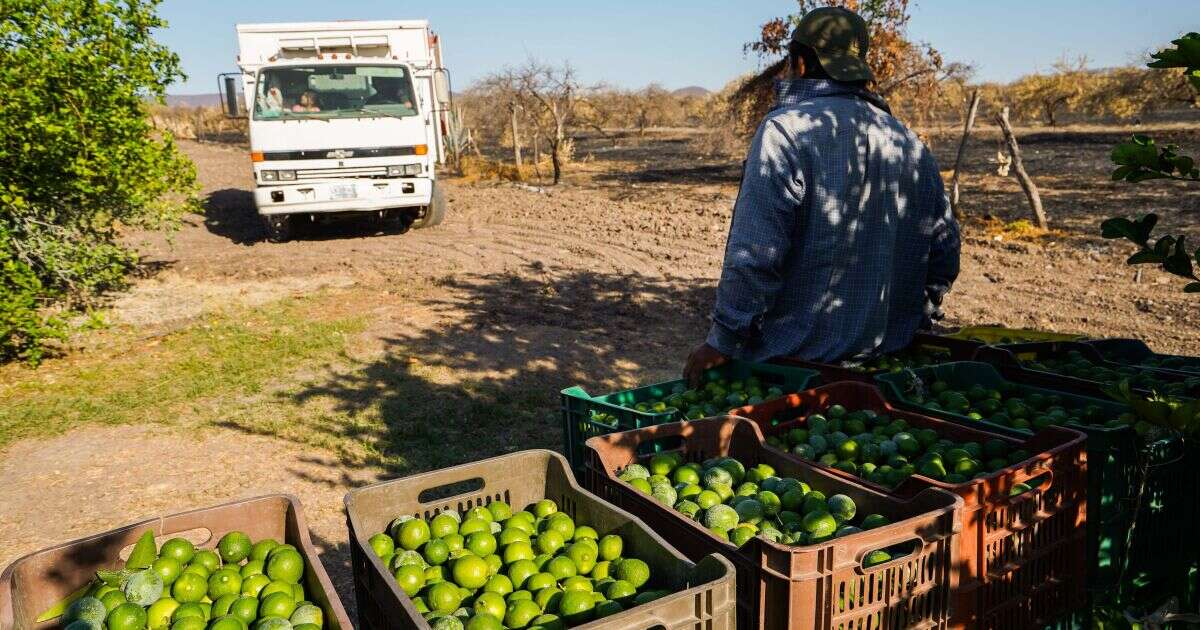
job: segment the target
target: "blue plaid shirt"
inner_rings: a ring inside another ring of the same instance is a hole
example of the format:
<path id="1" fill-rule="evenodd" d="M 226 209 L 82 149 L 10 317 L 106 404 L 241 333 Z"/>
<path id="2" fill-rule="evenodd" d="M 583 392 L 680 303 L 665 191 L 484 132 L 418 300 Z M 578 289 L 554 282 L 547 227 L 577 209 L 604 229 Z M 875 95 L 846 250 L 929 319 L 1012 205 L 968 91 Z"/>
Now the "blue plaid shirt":
<path id="1" fill-rule="evenodd" d="M 729 357 L 757 361 L 783 356 L 826 362 L 898 350 L 909 344 L 918 328 L 928 326 L 959 271 L 960 230 L 950 211 L 935 157 L 912 132 L 890 115 L 879 98 L 850 86 L 826 80 L 799 79 L 777 83 L 777 104 L 759 127 L 744 166 L 743 180 L 733 215 L 708 343 Z"/>

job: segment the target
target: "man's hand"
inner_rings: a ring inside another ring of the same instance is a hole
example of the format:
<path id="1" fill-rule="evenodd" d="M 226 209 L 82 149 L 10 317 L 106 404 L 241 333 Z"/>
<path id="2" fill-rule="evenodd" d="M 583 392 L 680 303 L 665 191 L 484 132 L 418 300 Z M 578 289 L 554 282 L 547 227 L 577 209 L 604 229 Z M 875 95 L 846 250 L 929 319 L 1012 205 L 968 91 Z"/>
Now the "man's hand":
<path id="1" fill-rule="evenodd" d="M 687 360 L 683 375 L 692 389 L 701 386 L 704 373 L 708 370 L 728 362 L 729 357 L 705 343 L 693 350 Z"/>

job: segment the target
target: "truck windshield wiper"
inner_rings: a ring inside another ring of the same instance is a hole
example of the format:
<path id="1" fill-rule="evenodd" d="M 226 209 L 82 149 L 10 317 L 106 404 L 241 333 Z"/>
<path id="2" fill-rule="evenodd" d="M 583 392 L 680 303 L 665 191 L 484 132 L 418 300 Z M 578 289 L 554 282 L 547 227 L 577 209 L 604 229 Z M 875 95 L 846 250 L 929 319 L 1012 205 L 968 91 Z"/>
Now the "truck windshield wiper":
<path id="1" fill-rule="evenodd" d="M 398 119 L 402 119 L 406 117 L 403 116 L 386 112 L 376 109 L 369 108 L 369 106 L 364 106 L 352 111 L 371 114 L 384 117 L 388 117 Z"/>

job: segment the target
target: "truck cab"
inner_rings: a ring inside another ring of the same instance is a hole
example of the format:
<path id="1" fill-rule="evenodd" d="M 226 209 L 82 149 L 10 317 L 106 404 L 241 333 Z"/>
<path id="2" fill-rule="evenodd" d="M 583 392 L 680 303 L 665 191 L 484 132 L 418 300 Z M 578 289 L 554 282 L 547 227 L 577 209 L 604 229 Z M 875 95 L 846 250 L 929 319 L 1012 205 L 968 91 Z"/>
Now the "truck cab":
<path id="1" fill-rule="evenodd" d="M 439 224 L 445 215 L 445 199 L 438 187 L 435 168 L 445 157 L 443 138 L 450 97 L 449 82 L 441 61 L 440 43 L 425 20 L 238 25 L 239 64 L 249 130 L 256 208 L 265 221 L 269 241 L 288 240 L 293 219 L 351 213 L 374 213 L 405 231 L 410 227 L 422 228 Z M 223 86 L 227 103 L 236 107 L 236 98 L 229 98 L 233 81 L 226 80 Z"/>

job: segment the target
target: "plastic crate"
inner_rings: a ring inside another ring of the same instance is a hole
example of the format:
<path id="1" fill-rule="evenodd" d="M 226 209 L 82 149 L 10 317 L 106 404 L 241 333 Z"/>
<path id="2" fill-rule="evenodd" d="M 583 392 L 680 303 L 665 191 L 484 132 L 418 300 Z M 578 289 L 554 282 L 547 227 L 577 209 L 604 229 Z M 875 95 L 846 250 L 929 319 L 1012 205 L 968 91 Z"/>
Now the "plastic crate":
<path id="1" fill-rule="evenodd" d="M 979 342 L 983 345 L 990 345 L 1000 343 L 1015 343 L 1049 341 L 1080 341 L 1086 339 L 1084 335 L 1073 333 L 1063 333 L 1030 329 L 1009 328 L 1000 326 L 974 326 L 960 328 L 954 331 L 946 333 L 942 336 L 957 339 Z"/>
<path id="2" fill-rule="evenodd" d="M 147 531 L 153 531 L 158 544 L 177 534 L 194 533 L 207 535 L 205 542 L 196 544 L 201 548 L 214 548 L 221 536 L 231 531 L 242 531 L 255 540 L 271 538 L 295 545 L 307 564 L 303 579 L 305 593 L 309 600 L 323 609 L 326 628 L 330 630 L 353 630 L 352 626 L 312 544 L 299 500 L 290 495 L 279 494 L 247 499 L 217 506 L 148 519 L 103 533 L 35 552 L 16 560 L 0 574 L 0 630 L 38 630 L 60 627 L 57 619 L 37 624 L 36 618 L 55 604 L 78 590 L 94 578 L 97 570 L 115 570 L 124 566 L 119 556 L 122 550 L 133 545 Z"/>
<path id="3" fill-rule="evenodd" d="M 1146 344 L 1138 339 L 1109 339 L 1088 341 L 1086 343 L 1096 349 L 1102 357 L 1109 361 L 1131 365 L 1135 365 L 1182 372 L 1194 375 L 1200 375 L 1200 357 L 1156 353 Z M 1165 360 L 1179 363 L 1168 366 L 1153 365 L 1149 362 L 1157 363 Z"/>
<path id="4" fill-rule="evenodd" d="M 736 624 L 735 578 L 733 566 L 718 554 L 689 561 L 642 521 L 579 487 L 562 455 L 546 450 L 529 450 L 396 480 L 387 481 L 351 491 L 345 499 L 360 630 L 430 628 L 368 545 L 369 536 L 385 530 L 392 520 L 403 513 L 428 519 L 443 511 L 463 511 L 499 500 L 520 507 L 547 498 L 557 501 L 560 510 L 603 534 L 612 532 L 623 536 L 627 556 L 642 559 L 651 566 L 652 585 L 674 591 L 672 595 L 578 627 L 589 630 L 638 630 L 655 627 L 672 630 L 687 628 L 733 629 Z"/>
<path id="5" fill-rule="evenodd" d="M 588 483 L 598 494 L 637 515 L 689 557 L 698 558 L 719 551 L 737 567 L 737 594 L 741 629 L 790 630 L 860 628 L 947 628 L 954 585 L 957 539 L 962 526 L 962 498 L 931 488 L 906 501 L 846 481 L 765 446 L 761 432 L 753 422 L 735 417 L 720 417 L 696 421 L 661 425 L 589 439 Z M 814 545 L 792 547 L 755 537 L 739 549 L 695 522 L 616 478 L 616 471 L 638 460 L 642 445 L 660 441 L 667 450 L 680 450 L 686 460 L 699 461 L 716 456 L 733 456 L 748 466 L 766 462 L 782 476 L 794 477 L 830 494 L 841 493 L 853 498 L 861 513 L 881 513 L 893 521 L 889 525 Z M 913 542 L 912 553 L 866 569 L 861 562 L 870 551 Z"/>
<path id="6" fill-rule="evenodd" d="M 1086 512 L 1086 462 L 1083 433 L 1053 426 L 1033 437 L 1019 438 L 991 433 L 891 407 L 875 386 L 854 382 L 841 382 L 734 411 L 735 415 L 753 420 L 767 437 L 776 436 L 805 424 L 800 418 L 838 404 L 852 410 L 868 409 L 905 421 L 909 426 L 936 430 L 939 436 L 961 442 L 1001 439 L 1030 453 L 1030 458 L 984 477 L 957 484 L 946 483 L 916 473 L 893 489 L 817 462 L 808 462 L 830 473 L 887 494 L 908 498 L 927 488 L 940 488 L 964 499 L 963 531 L 959 538 L 958 589 L 954 596 L 952 627 L 997 627 L 1001 617 L 1009 627 L 1027 627 L 1059 617 L 1085 603 L 1084 583 L 1072 578 L 1084 569 L 1085 532 L 1077 526 Z M 1014 498 L 1008 492 L 1016 484 L 1036 479 L 1046 481 L 1031 491 Z M 1059 558 L 1061 563 L 1040 563 L 1041 558 Z M 1019 618 L 1020 613 L 1035 614 L 1040 618 Z M 1015 591 L 1010 584 L 1020 585 L 1025 591 Z"/>
<path id="7" fill-rule="evenodd" d="M 826 363 L 810 361 L 795 358 L 785 357 L 773 360 L 773 363 L 815 370 L 819 372 L 823 383 L 829 383 L 841 381 L 854 381 L 873 383 L 876 375 L 886 372 L 878 369 L 866 369 L 849 361 L 837 363 Z M 944 357 L 946 362 L 972 360 L 980 344 L 949 339 L 926 333 L 917 333 L 912 343 L 901 352 L 921 350 Z"/>
<path id="8" fill-rule="evenodd" d="M 1106 360 L 1094 346 L 1082 342 L 1035 342 L 981 347 L 975 360 L 994 364 L 1007 379 L 1017 382 L 1075 394 L 1103 399 L 1109 398 L 1106 391 L 1110 384 L 1032 368 L 1027 365 L 1028 361 L 1060 356 L 1072 351 L 1078 352 L 1088 361 L 1113 370 L 1127 365 Z M 1188 397 L 1200 397 L 1200 376 L 1179 372 L 1149 368 L 1138 368 L 1165 382 L 1187 382 Z"/>
<path id="9" fill-rule="evenodd" d="M 672 408 L 660 413 L 638 411 L 627 406 L 669 395 L 677 385 L 686 385 L 686 381 L 678 379 L 599 396 L 591 396 L 582 387 L 576 386 L 561 390 L 561 411 L 565 444 L 563 449 L 575 472 L 582 473 L 585 462 L 584 442 L 591 437 L 619 431 L 684 420 L 683 411 Z M 709 381 L 717 378 L 744 379 L 755 376 L 767 387 L 776 386 L 789 393 L 803 390 L 813 386 L 819 374 L 816 370 L 738 361 L 731 362 L 708 371 L 706 375 Z M 592 417 L 599 413 L 611 415 L 618 420 L 611 424 Z"/>
<path id="10" fill-rule="evenodd" d="M 1090 425 L 1070 427 L 1087 435 L 1088 475 L 1087 529 L 1088 543 L 1088 589 L 1093 592 L 1105 592 L 1115 587 L 1124 569 L 1126 575 L 1144 573 L 1155 588 L 1175 582 L 1181 563 L 1193 562 L 1200 549 L 1177 523 L 1200 517 L 1185 514 L 1186 510 L 1200 511 L 1194 497 L 1200 494 L 1200 483 L 1195 474 L 1197 456 L 1177 439 L 1153 443 L 1142 452 L 1138 445 L 1142 441 L 1131 428 Z M 905 374 L 882 375 L 877 379 L 886 398 L 896 407 L 988 431 L 1022 437 L 1032 433 L 942 410 L 931 410 L 908 399 L 908 382 L 915 378 L 926 384 L 938 379 L 958 390 L 977 383 L 989 388 L 998 388 L 1006 381 L 992 365 L 976 362 L 961 362 L 919 369 Z M 1124 404 L 1027 385 L 1014 384 L 1024 397 L 1033 393 L 1059 396 L 1066 407 L 1098 405 L 1106 416 L 1115 417 L 1130 410 Z M 1134 502 L 1139 484 L 1139 457 L 1148 457 L 1150 475 L 1146 482 L 1146 500 L 1138 511 Z M 1127 550 L 1127 536 L 1136 510 L 1138 516 L 1134 547 Z"/>

